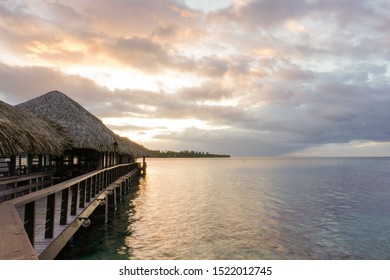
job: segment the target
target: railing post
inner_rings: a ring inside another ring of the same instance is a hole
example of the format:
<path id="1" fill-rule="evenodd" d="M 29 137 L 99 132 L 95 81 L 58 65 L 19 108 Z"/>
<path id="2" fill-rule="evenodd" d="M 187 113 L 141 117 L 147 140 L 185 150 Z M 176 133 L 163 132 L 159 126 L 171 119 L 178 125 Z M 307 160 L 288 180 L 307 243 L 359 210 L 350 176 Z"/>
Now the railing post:
<path id="1" fill-rule="evenodd" d="M 86 196 L 85 200 L 86 202 L 90 202 L 91 200 L 91 178 L 87 178 L 85 181 L 86 185 Z"/>
<path id="2" fill-rule="evenodd" d="M 107 185 L 107 170 L 105 170 L 102 174 L 103 178 L 102 176 L 102 183 L 101 190 L 105 189 Z"/>
<path id="3" fill-rule="evenodd" d="M 94 198 L 96 195 L 96 176 L 98 175 L 95 175 L 91 177 L 91 198 Z"/>
<path id="4" fill-rule="evenodd" d="M 35 232 L 35 201 L 33 201 L 25 205 L 25 212 L 24 227 L 31 243 L 34 248 Z"/>
<path id="5" fill-rule="evenodd" d="M 67 188 L 62 191 L 61 207 L 60 218 L 60 225 L 65 225 L 67 224 L 68 212 L 69 194 L 69 188 Z"/>
<path id="6" fill-rule="evenodd" d="M 96 194 L 100 193 L 101 189 L 102 181 L 101 183 L 102 173 L 98 173 L 100 174 L 97 174 L 96 183 Z"/>
<path id="7" fill-rule="evenodd" d="M 46 220 L 45 227 L 45 238 L 53 238 L 54 229 L 54 225 L 55 207 L 55 198 L 56 194 L 55 193 L 50 195 L 47 198 Z"/>
<path id="8" fill-rule="evenodd" d="M 11 199 L 18 197 L 17 196 L 17 186 L 18 188 L 17 183 L 16 181 L 13 185 L 14 190 L 15 188 L 15 193 L 11 194 Z"/>
<path id="9" fill-rule="evenodd" d="M 79 208 L 85 208 L 85 180 L 84 180 L 80 182 L 80 194 L 79 199 L 80 197 L 79 202 Z"/>
<path id="10" fill-rule="evenodd" d="M 70 212 L 72 216 L 75 216 L 77 213 L 77 209 L 78 191 L 78 184 L 76 184 L 71 187 L 72 192 L 71 199 L 71 212 Z"/>

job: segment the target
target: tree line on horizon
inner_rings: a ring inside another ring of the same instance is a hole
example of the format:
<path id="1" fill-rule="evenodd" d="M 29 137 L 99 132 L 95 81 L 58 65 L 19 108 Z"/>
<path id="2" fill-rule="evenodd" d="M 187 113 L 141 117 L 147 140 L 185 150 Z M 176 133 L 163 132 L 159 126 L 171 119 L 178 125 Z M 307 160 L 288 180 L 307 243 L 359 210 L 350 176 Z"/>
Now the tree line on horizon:
<path id="1" fill-rule="evenodd" d="M 215 154 L 207 152 L 196 151 L 190 150 L 185 150 L 177 152 L 178 151 L 163 150 L 165 151 L 157 150 L 149 150 L 149 157 L 154 158 L 223 158 L 230 157 L 230 155 L 222 154 Z"/>

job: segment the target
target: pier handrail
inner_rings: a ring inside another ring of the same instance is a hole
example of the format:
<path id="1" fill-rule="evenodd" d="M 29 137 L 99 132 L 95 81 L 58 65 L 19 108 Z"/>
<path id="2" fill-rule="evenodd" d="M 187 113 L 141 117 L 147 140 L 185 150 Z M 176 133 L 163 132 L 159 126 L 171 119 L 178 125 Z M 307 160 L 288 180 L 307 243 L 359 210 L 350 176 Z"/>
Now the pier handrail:
<path id="1" fill-rule="evenodd" d="M 67 219 L 69 215 L 76 217 L 77 208 L 84 209 L 90 203 L 98 206 L 97 197 L 103 193 L 120 179 L 127 178 L 126 174 L 134 174 L 135 170 L 140 167 L 138 163 L 129 163 L 127 164 L 122 164 L 90 172 L 47 188 L 43 189 L 0 203 L 0 222 L 1 226 L 0 235 L 0 246 L 1 250 L 0 259 L 37 259 L 38 255 L 32 256 L 31 254 L 34 250 L 36 213 L 35 212 L 35 202 L 41 199 L 47 198 L 45 230 L 45 238 L 53 238 L 54 222 L 54 207 L 57 193 L 62 192 L 61 213 L 59 225 L 67 225 Z M 18 214 L 16 208 L 25 206 L 24 219 L 24 224 Z M 18 243 L 22 244 L 16 249 L 8 242 Z M 15 250 L 22 254 L 18 257 L 15 257 Z M 68 204 L 70 198 L 71 204 Z M 80 221 L 77 225 L 80 226 Z"/>
<path id="2" fill-rule="evenodd" d="M 57 193 L 78 183 L 94 176 L 98 174 L 103 172 L 112 170 L 122 166 L 136 165 L 136 163 L 129 164 L 123 164 L 94 171 L 87 173 L 71 179 L 57 184 L 49 188 L 40 190 L 33 193 L 29 194 L 10 200 L 11 203 L 17 207 L 23 206 L 28 203 L 46 197 L 51 194 Z"/>
<path id="3" fill-rule="evenodd" d="M 53 175 L 55 173 L 52 171 L 45 171 L 47 172 L 42 172 L 34 173 L 23 175 L 18 176 L 2 177 L 0 179 L 0 185 L 10 184 L 11 183 L 20 182 L 24 181 L 38 178 L 49 175 Z"/>
<path id="4" fill-rule="evenodd" d="M 24 192 L 30 192 L 33 190 L 38 190 L 45 187 L 53 185 L 53 177 L 54 171 L 47 171 L 45 172 L 33 173 L 24 175 L 0 178 L 0 186 L 5 186 L 0 192 L 0 200 L 8 200 L 12 199 L 20 194 Z M 23 185 L 18 185 L 24 183 L 27 182 L 27 184 Z"/>

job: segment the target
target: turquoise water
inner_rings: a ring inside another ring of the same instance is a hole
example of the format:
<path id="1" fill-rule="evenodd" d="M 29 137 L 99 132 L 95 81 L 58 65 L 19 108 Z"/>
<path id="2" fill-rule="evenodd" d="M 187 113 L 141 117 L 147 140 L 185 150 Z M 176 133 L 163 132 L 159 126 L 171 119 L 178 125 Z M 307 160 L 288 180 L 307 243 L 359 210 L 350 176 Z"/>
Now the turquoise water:
<path id="1" fill-rule="evenodd" d="M 390 158 L 226 158 L 222 159 L 148 159 L 148 174 L 121 203 L 117 211 L 110 214 L 110 221 L 106 224 L 95 223 L 90 227 L 79 232 L 59 258 L 86 259 L 237 259 L 390 259 Z"/>

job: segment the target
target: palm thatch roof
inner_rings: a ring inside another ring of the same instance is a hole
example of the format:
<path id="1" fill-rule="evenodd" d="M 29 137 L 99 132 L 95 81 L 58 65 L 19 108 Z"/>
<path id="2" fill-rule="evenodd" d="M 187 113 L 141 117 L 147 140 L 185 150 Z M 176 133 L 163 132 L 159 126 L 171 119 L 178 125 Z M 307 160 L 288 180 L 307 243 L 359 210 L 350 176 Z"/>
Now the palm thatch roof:
<path id="1" fill-rule="evenodd" d="M 89 112 L 79 104 L 64 94 L 58 91 L 53 91 L 16 106 L 26 110 L 36 115 L 41 116 L 58 124 L 68 133 L 72 143 L 72 147 L 77 148 L 82 148 L 93 149 L 102 152 L 112 152 L 116 149 L 118 153 L 130 154 L 136 157 L 145 156 L 145 152 L 140 151 L 137 145 L 128 141 L 117 135 L 104 125 L 101 120 Z M 115 148 L 115 143 L 119 144 Z"/>
<path id="2" fill-rule="evenodd" d="M 57 155 L 62 154 L 66 147 L 68 141 L 65 135 L 60 128 L 54 126 L 40 118 L 33 115 L 21 109 L 0 101 L 0 156 L 23 155 L 29 154 L 40 155 Z"/>
<path id="3" fill-rule="evenodd" d="M 132 141 L 126 137 L 120 137 L 119 135 L 118 144 L 118 149 L 122 151 L 127 151 L 123 153 L 125 153 L 135 155 L 138 157 L 145 157 L 149 155 L 148 149 L 147 149 L 141 145 Z"/>

